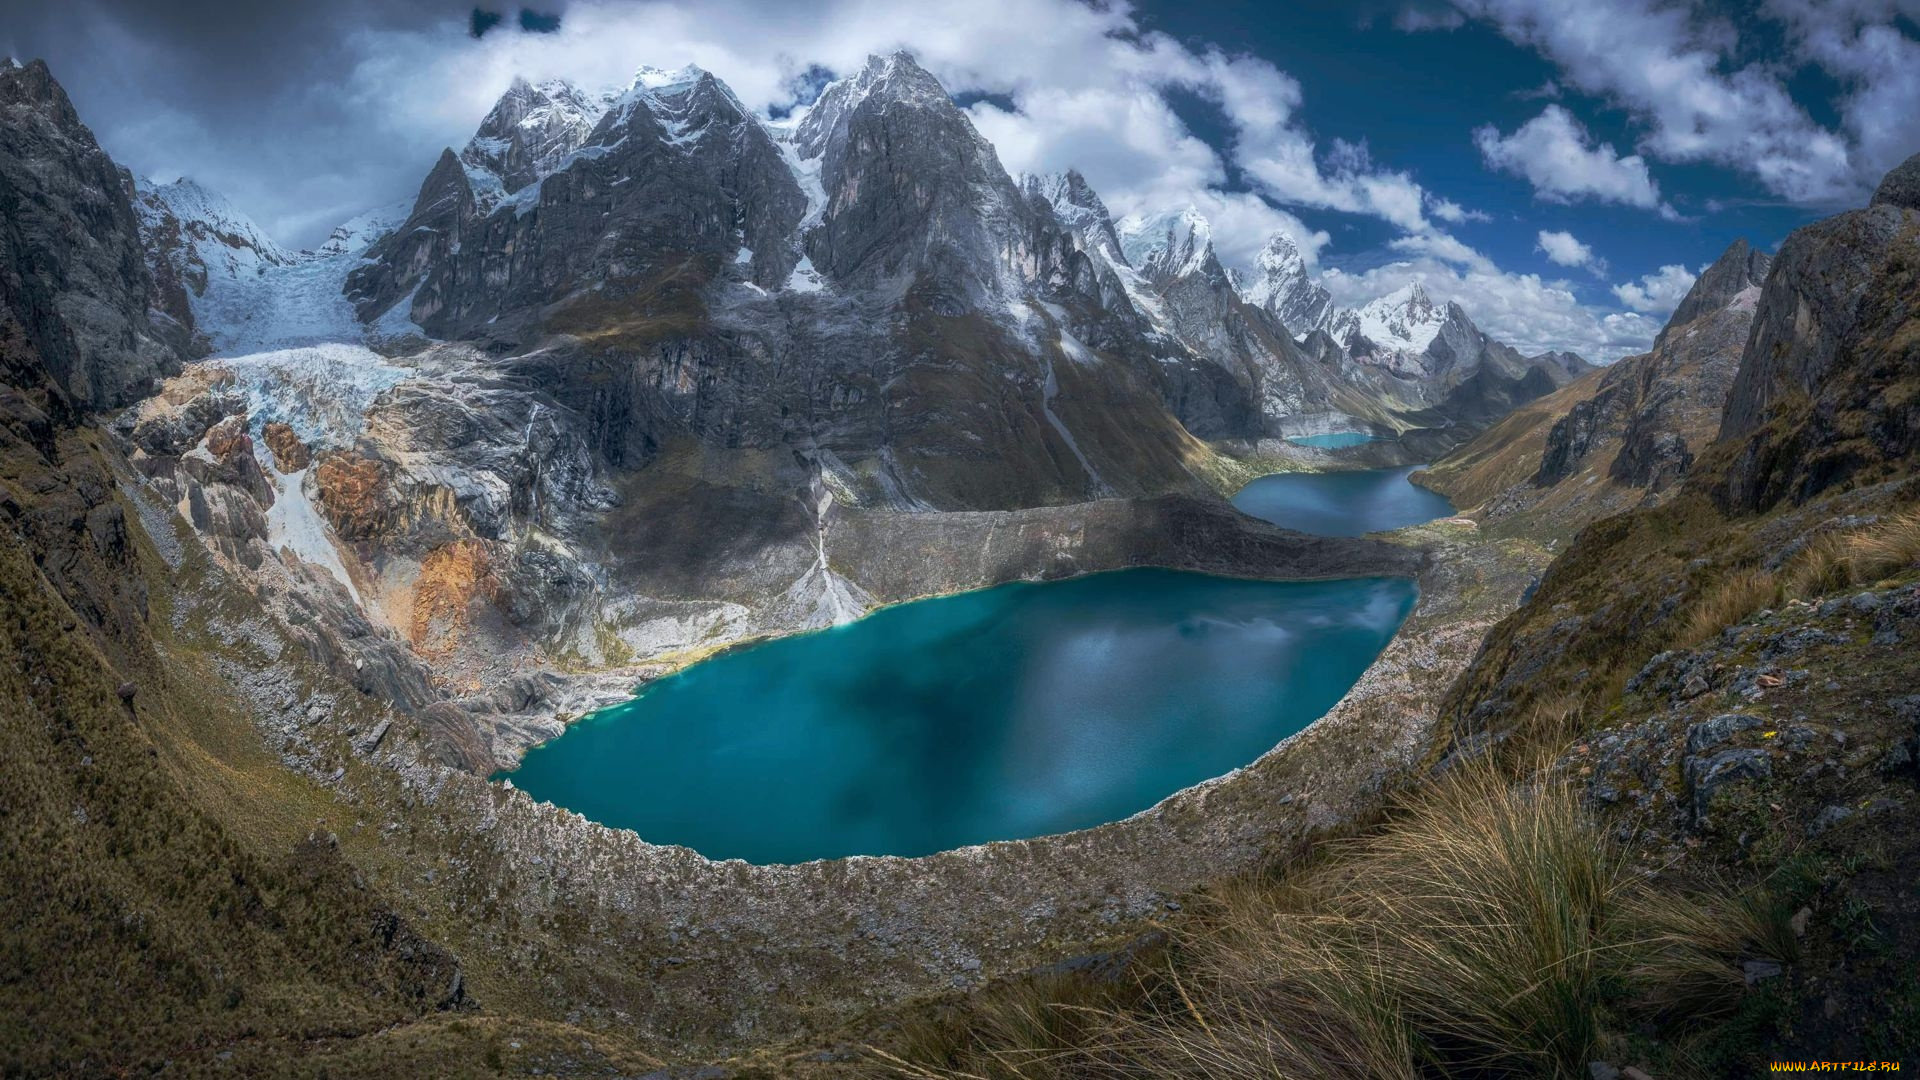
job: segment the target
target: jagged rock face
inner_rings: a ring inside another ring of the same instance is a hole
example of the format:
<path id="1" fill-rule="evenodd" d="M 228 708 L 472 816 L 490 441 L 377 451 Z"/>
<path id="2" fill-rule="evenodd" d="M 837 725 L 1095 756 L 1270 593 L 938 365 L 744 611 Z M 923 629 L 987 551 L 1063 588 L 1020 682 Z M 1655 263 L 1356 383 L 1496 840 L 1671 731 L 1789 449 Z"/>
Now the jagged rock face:
<path id="1" fill-rule="evenodd" d="M 828 196 L 818 225 L 807 237 L 808 255 L 831 278 L 864 290 L 899 295 L 916 284 L 931 291 L 940 315 L 959 314 L 986 298 L 1009 293 L 1002 269 L 1031 258 L 1014 246 L 1023 240 L 1023 201 L 991 146 L 959 111 L 937 81 L 904 54 L 871 59 L 862 71 L 829 87 L 795 133 L 795 146 L 803 158 L 820 157 L 820 179 Z"/>
<path id="2" fill-rule="evenodd" d="M 517 77 L 505 95 L 498 101 L 459 156 L 478 194 L 490 204 L 517 192 L 559 167 L 563 160 L 586 141 L 612 103 L 614 94 L 585 92 L 562 80 L 553 80 L 534 86 Z"/>
<path id="3" fill-rule="evenodd" d="M 1284 234 L 1276 233 L 1258 255 L 1256 261 L 1256 278 L 1243 292 L 1249 302 L 1269 312 L 1296 337 L 1304 337 L 1316 330 L 1326 329 L 1329 318 L 1335 311 L 1330 293 L 1308 276 L 1305 260 L 1292 240 Z"/>
<path id="4" fill-rule="evenodd" d="M 1560 484 L 1584 470 L 1597 453 L 1614 452 L 1604 471 L 1614 481 L 1655 494 L 1668 490 L 1692 465 L 1699 450 L 1710 442 L 1734 379 L 1740 355 L 1752 326 L 1756 299 L 1772 260 L 1739 239 L 1697 280 L 1658 337 L 1652 352 L 1621 360 L 1610 368 L 1590 398 L 1576 404 L 1550 431 L 1534 485 L 1543 488 Z"/>
<path id="5" fill-rule="evenodd" d="M 192 324 L 175 319 L 156 324 L 148 319 L 157 295 L 142 253 L 131 178 L 101 150 L 42 61 L 22 65 L 0 61 L 0 299 L 61 389 L 83 404 L 100 408 L 122 406 L 146 393 L 158 377 L 175 368 L 190 339 Z"/>
<path id="6" fill-rule="evenodd" d="M 1902 247 L 1903 232 L 1911 229 L 1914 212 L 1887 202 L 1849 212 L 1794 230 L 1779 250 L 1758 300 L 1755 325 L 1722 421 L 1721 436 L 1743 436 L 1764 423 L 1770 406 L 1787 395 L 1810 392 L 1831 366 L 1841 343 L 1853 329 L 1869 286 L 1893 252 Z"/>
<path id="7" fill-rule="evenodd" d="M 349 276 L 347 288 L 364 320 L 375 319 L 408 296 L 410 319 L 438 337 L 486 334 L 496 320 L 526 323 L 553 305 L 631 302 L 643 319 L 660 289 L 671 284 L 696 289 L 737 263 L 747 279 L 766 287 L 784 281 L 797 259 L 789 241 L 806 210 L 806 200 L 768 133 L 711 74 L 688 70 L 669 76 L 646 72 L 612 104 L 580 146 L 564 155 L 558 170 L 523 185 L 489 209 L 476 194 L 467 165 L 448 150 L 430 173 L 407 223 L 367 253 L 368 263 Z M 525 166 L 539 158 L 508 145 L 501 160 Z M 509 117 L 521 106 L 504 104 L 495 113 Z"/>
<path id="8" fill-rule="evenodd" d="M 1915 154 L 1887 174 L 1877 188 L 1869 206 L 1889 205 L 1908 210 L 1920 210 L 1920 154 Z"/>
<path id="9" fill-rule="evenodd" d="M 1797 229 L 1783 244 L 1758 298 L 1758 308 L 1720 431 L 1725 457 L 1714 496 L 1723 508 L 1739 511 L 1763 510 L 1784 502 L 1801 503 L 1839 485 L 1864 483 L 1902 470 L 1920 450 L 1920 332 L 1920 211 L 1877 199 L 1874 204 Z"/>
<path id="10" fill-rule="evenodd" d="M 1670 317 L 1662 336 L 1688 325 L 1704 314 L 1724 308 L 1733 303 L 1739 294 L 1764 282 L 1772 261 L 1766 254 L 1751 248 L 1743 238 L 1737 240 L 1698 278 Z"/>

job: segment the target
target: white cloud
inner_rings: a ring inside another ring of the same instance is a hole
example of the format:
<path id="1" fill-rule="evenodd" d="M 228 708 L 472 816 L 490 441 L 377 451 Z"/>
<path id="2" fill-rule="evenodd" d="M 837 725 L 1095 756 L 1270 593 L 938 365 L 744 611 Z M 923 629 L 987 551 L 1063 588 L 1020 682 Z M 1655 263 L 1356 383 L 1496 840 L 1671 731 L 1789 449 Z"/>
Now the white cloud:
<path id="1" fill-rule="evenodd" d="M 1393 24 L 1396 29 L 1408 33 L 1456 30 L 1465 24 L 1465 18 L 1457 10 L 1446 8 L 1432 9 L 1407 5 L 1394 15 Z"/>
<path id="2" fill-rule="evenodd" d="M 1562 106 L 1550 105 L 1539 115 L 1505 137 L 1492 125 L 1479 127 L 1472 136 L 1488 166 L 1522 176 L 1530 182 L 1539 198 L 1564 203 L 1588 198 L 1673 213 L 1661 200 L 1659 190 L 1642 158 L 1635 156 L 1621 157 L 1611 144 L 1592 145 L 1588 131 Z"/>
<path id="3" fill-rule="evenodd" d="M 1541 230 L 1537 238 L 1537 249 L 1545 253 L 1549 260 L 1558 265 L 1575 268 L 1586 268 L 1599 275 L 1605 274 L 1606 261 L 1596 257 L 1591 247 L 1566 231 L 1553 231 Z"/>
<path id="4" fill-rule="evenodd" d="M 1634 312 L 1604 313 L 1580 302 L 1570 282 L 1547 279 L 1535 274 L 1504 273 L 1490 265 L 1458 266 L 1432 257 L 1417 257 L 1356 273 L 1329 270 L 1321 279 L 1341 305 L 1354 306 L 1418 280 L 1437 300 L 1458 302 L 1482 331 L 1530 356 L 1548 350 L 1571 350 L 1594 362 L 1606 363 L 1648 349 L 1661 324 Z"/>
<path id="5" fill-rule="evenodd" d="M 1451 200 L 1428 193 L 1428 212 L 1437 219 L 1454 224 L 1469 222 L 1489 222 L 1493 219 L 1489 214 L 1476 210 L 1470 210 Z"/>
<path id="6" fill-rule="evenodd" d="M 1645 275 L 1637 282 L 1628 282 L 1612 286 L 1611 290 L 1621 303 L 1636 312 L 1664 317 L 1670 315 L 1698 279 L 1695 274 L 1682 265 L 1669 264 L 1650 274 Z"/>
<path id="7" fill-rule="evenodd" d="M 1864 181 L 1871 181 L 1920 149 L 1920 43 L 1904 35 L 1893 21 L 1901 5 L 1893 0 L 1853 0 L 1815 3 L 1810 0 L 1768 0 L 1762 11 L 1785 24 L 1798 56 L 1822 67 L 1848 88 L 1839 105 L 1842 121 L 1855 143 L 1854 158 Z M 1904 5 L 1907 19 L 1920 23 L 1920 3 L 1907 0 Z"/>
<path id="8" fill-rule="evenodd" d="M 1760 62 L 1738 65 L 1740 42 L 1730 22 L 1695 17 L 1689 8 L 1658 0 L 1454 0 L 1466 14 L 1491 20 L 1511 40 L 1539 51 L 1561 68 L 1561 83 L 1625 107 L 1647 130 L 1637 149 L 1657 159 L 1675 162 L 1710 162 L 1746 171 L 1777 195 L 1805 204 L 1854 200 L 1877 179 L 1874 163 L 1858 152 L 1873 131 L 1912 129 L 1916 87 L 1896 74 L 1842 104 L 1854 141 L 1821 126 L 1795 101 L 1781 80 L 1782 65 Z M 1864 79 L 1869 71 L 1882 75 L 1908 58 L 1913 44 L 1890 25 L 1891 3 L 1857 0 L 1817 8 L 1797 0 L 1772 5 L 1776 18 L 1803 11 L 1823 13 L 1794 25 L 1857 28 L 1870 21 L 1862 13 L 1884 16 L 1866 41 L 1843 31 L 1828 42 L 1815 33 L 1802 32 L 1805 54 L 1842 79 Z"/>

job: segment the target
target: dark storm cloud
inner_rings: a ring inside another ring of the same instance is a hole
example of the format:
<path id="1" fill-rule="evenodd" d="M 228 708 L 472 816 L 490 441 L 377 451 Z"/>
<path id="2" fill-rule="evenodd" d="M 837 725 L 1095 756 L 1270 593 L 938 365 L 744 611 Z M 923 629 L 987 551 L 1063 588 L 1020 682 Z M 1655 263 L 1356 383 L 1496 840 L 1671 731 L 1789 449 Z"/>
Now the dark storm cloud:
<path id="1" fill-rule="evenodd" d="M 531 33 L 549 34 L 558 32 L 561 26 L 561 16 L 522 8 L 517 15 L 520 30 Z M 469 23 L 471 37 L 479 39 L 495 28 L 503 24 L 504 14 L 475 6 L 471 13 Z"/>
<path id="2" fill-rule="evenodd" d="M 397 146 L 365 126 L 369 103 L 344 78 L 359 61 L 356 35 L 397 29 L 464 39 L 470 7 L 450 0 L 336 0 L 326 3 L 264 3 L 257 0 L 0 0 L 0 51 L 23 58 L 44 57 L 106 149 L 132 170 L 164 179 L 186 174 L 228 195 L 281 241 L 304 246 L 322 240 L 331 226 L 367 208 L 369 192 L 383 202 L 409 196 L 437 146 Z"/>
<path id="3" fill-rule="evenodd" d="M 484 37 L 486 33 L 501 23 L 503 19 L 503 15 L 476 7 L 472 11 L 470 18 L 470 33 L 473 38 L 478 39 Z"/>

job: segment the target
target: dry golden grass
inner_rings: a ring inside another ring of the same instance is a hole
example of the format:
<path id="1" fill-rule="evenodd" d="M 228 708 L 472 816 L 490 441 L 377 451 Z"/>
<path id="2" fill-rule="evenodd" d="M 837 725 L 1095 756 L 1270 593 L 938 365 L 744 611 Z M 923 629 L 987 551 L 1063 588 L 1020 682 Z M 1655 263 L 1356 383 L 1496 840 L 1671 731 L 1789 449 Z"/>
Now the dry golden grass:
<path id="1" fill-rule="evenodd" d="M 1920 565 L 1920 507 L 1884 519 L 1862 529 L 1827 534 L 1814 541 L 1789 567 L 1784 587 L 1795 596 L 1805 596 L 1846 587 L 1871 584 Z"/>
<path id="2" fill-rule="evenodd" d="M 1774 905 L 1744 897 L 1722 902 L 1652 889 L 1584 812 L 1573 789 L 1554 781 L 1515 783 L 1506 769 L 1484 762 L 1459 768 L 1397 809 L 1379 831 L 1339 844 L 1313 865 L 1224 888 L 1180 944 L 1179 963 L 1155 974 L 1132 1007 L 1109 1007 L 1081 998 L 1054 1005 L 1032 994 L 1005 997 L 959 1036 L 950 1030 L 887 1061 L 896 1076 L 982 1080 L 1053 1080 L 1060 1077 L 1322 1078 L 1326 1080 L 1443 1075 L 1570 1075 L 1584 1068 L 1610 1015 L 1621 1011 L 1670 1023 L 1720 1015 L 1738 999 L 1743 985 L 1737 958 L 1776 953 L 1785 919 Z M 966 1054 L 937 1049 L 965 1042 Z"/>
<path id="3" fill-rule="evenodd" d="M 1869 585 L 1920 566 L 1920 507 L 1890 516 L 1865 528 L 1822 534 L 1778 571 L 1755 569 L 1728 576 L 1696 604 L 1679 638 L 1678 647 L 1692 648 L 1762 609 L 1790 599 L 1802 599 L 1860 585 Z"/>
<path id="4" fill-rule="evenodd" d="M 1724 579 L 1695 604 L 1677 642 L 1678 648 L 1693 648 L 1717 634 L 1724 628 L 1741 622 L 1756 612 L 1777 602 L 1781 589 L 1774 573 L 1765 570 L 1755 569 L 1734 574 Z"/>

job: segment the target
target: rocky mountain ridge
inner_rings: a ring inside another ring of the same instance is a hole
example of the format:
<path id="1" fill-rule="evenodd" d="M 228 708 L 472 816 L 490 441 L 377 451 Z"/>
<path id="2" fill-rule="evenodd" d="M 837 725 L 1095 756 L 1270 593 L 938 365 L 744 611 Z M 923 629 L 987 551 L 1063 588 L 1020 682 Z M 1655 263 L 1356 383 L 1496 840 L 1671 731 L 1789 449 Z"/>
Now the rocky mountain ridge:
<path id="1" fill-rule="evenodd" d="M 1435 464 L 1422 481 L 1473 508 L 1484 523 L 1501 530 L 1566 535 L 1588 521 L 1638 505 L 1653 505 L 1670 496 L 1705 447 L 1719 437 L 1721 417 L 1747 350 L 1761 291 L 1774 260 L 1739 239 L 1703 272 L 1663 328 L 1650 352 L 1622 360 L 1520 410 Z"/>

